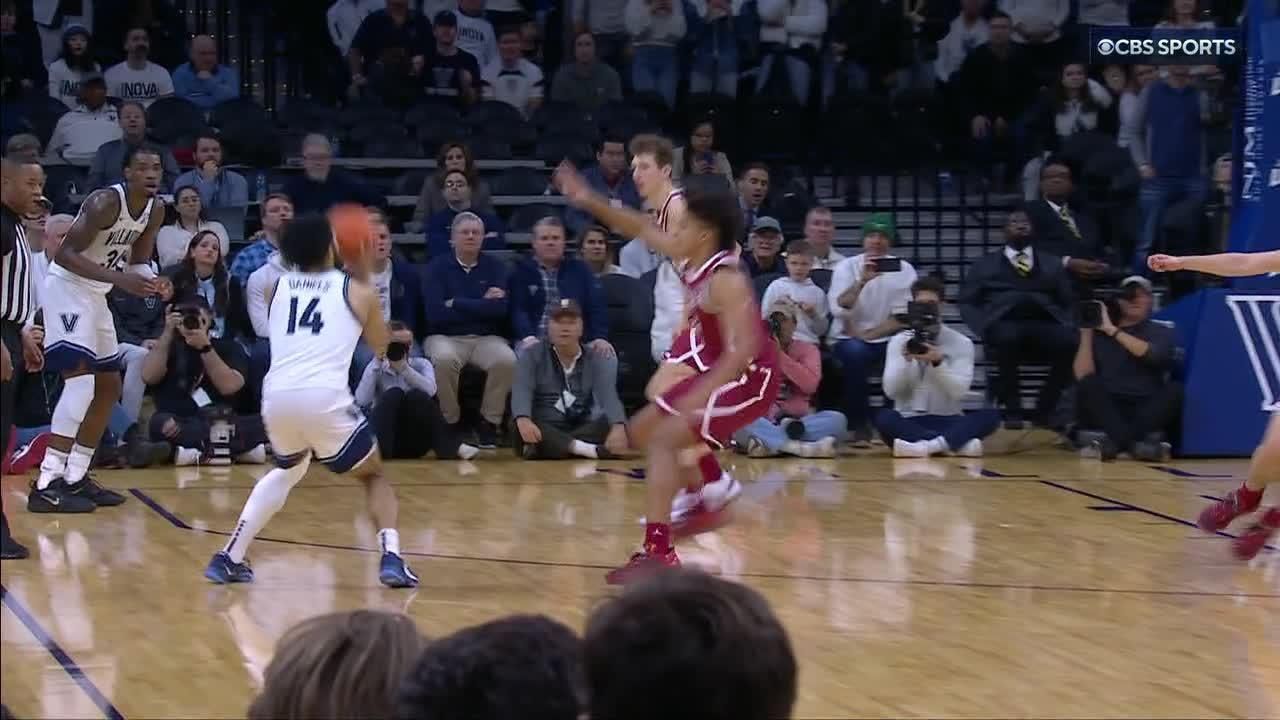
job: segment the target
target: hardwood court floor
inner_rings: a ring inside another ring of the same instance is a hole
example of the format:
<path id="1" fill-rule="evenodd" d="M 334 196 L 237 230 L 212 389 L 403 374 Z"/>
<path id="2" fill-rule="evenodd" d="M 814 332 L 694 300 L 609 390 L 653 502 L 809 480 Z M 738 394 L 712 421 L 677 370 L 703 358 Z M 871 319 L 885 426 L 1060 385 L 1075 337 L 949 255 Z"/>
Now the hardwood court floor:
<path id="1" fill-rule="evenodd" d="M 872 458 L 778 462 L 728 458 L 748 485 L 740 523 L 681 546 L 686 563 L 710 567 L 763 591 L 788 626 L 802 666 L 797 718 L 909 717 L 1134 718 L 1280 717 L 1280 552 L 1267 552 L 1250 567 L 1230 561 L 1225 537 L 1204 537 L 1188 524 L 1208 499 L 1238 484 L 1242 462 L 1176 463 L 1170 470 L 1124 462 L 1105 466 L 1049 453 L 989 458 L 982 464 Z M 337 609 L 375 607 L 405 610 L 432 636 L 513 611 L 547 613 L 579 628 L 593 605 L 608 592 L 601 574 L 629 555 L 640 534 L 643 486 L 627 475 L 628 463 L 546 463 L 489 460 L 472 464 L 425 462 L 390 466 L 400 494 L 402 543 L 424 585 L 415 592 L 386 590 L 377 584 L 374 530 L 359 516 L 364 500 L 358 485 L 313 470 L 251 553 L 258 580 L 252 586 L 212 587 L 200 575 L 264 467 L 102 473 L 105 484 L 133 490 L 128 504 L 86 516 L 35 516 L 22 507 L 23 479 L 7 479 L 3 494 L 16 533 L 34 549 L 31 561 L 2 563 L 3 608 L 0 612 L 3 699 L 19 717 L 241 718 L 279 634 L 304 617 Z"/>

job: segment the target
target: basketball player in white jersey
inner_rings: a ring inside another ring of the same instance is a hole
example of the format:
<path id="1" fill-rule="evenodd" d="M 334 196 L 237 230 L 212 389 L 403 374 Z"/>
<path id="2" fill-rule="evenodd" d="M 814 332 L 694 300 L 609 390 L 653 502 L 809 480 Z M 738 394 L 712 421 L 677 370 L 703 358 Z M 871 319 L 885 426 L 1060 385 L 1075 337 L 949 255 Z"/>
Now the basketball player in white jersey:
<path id="1" fill-rule="evenodd" d="M 1222 499 L 1204 510 L 1198 518 L 1199 527 L 1206 532 L 1221 531 L 1237 518 L 1258 509 L 1269 482 L 1280 482 L 1280 411 L 1272 416 L 1262 442 L 1254 452 L 1246 481 Z M 1255 253 L 1231 253 L 1194 257 L 1180 257 L 1157 254 L 1148 259 L 1149 268 L 1160 272 L 1191 271 L 1227 277 L 1244 277 L 1280 272 L 1280 251 Z M 1280 505 L 1267 509 L 1232 543 L 1233 555 L 1247 561 L 1257 555 L 1280 530 Z"/>
<path id="2" fill-rule="evenodd" d="M 348 379 L 354 349 L 362 337 L 379 358 L 384 355 L 390 337 L 377 293 L 368 282 L 371 258 L 345 272 L 336 268 L 332 228 L 323 216 L 310 216 L 291 221 L 280 240 L 280 251 L 286 267 L 295 268 L 281 275 L 267 295 L 271 365 L 263 384 L 262 415 L 277 466 L 256 484 L 225 547 L 210 560 L 204 576 L 218 584 L 253 581 L 253 572 L 245 558 L 247 547 L 270 519 L 282 508 L 289 492 L 306 473 L 312 457 L 336 474 L 351 474 L 366 485 L 368 509 L 375 524 L 382 553 L 379 580 L 388 587 L 415 587 L 419 581 L 401 558 L 396 520 L 397 502 L 393 489 L 383 475 L 374 432 L 354 403 Z"/>
<path id="3" fill-rule="evenodd" d="M 124 496 L 103 487 L 87 474 L 97 445 L 104 433 L 112 408 L 120 398 L 122 386 L 116 330 L 105 296 L 115 286 L 137 296 L 155 295 L 166 279 L 158 279 L 151 264 L 156 236 L 164 217 L 163 204 L 155 200 L 162 173 L 160 150 L 144 143 L 126 150 L 123 183 L 92 192 L 86 199 L 49 268 L 41 295 L 44 315 L 46 368 L 61 372 L 66 382 L 51 418 L 51 437 L 40 468 L 40 473 L 28 496 L 28 511 L 42 513 L 79 513 L 124 503 Z"/>

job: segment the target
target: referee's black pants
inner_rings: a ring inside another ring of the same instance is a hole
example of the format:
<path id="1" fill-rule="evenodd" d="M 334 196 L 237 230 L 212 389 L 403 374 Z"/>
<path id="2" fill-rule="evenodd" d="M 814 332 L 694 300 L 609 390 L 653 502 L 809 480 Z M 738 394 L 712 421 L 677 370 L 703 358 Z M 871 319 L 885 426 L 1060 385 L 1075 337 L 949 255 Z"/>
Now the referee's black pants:
<path id="1" fill-rule="evenodd" d="M 18 387 L 25 373 L 25 363 L 22 349 L 21 334 L 21 325 L 7 320 L 1 320 L 0 326 L 3 342 L 11 357 L 13 370 L 12 379 L 4 381 L 0 393 L 0 423 L 3 427 L 0 448 L 0 453 L 7 453 L 13 428 L 15 399 L 18 393 Z M 7 540 L 10 536 L 7 518 L 0 509 L 0 538 Z"/>

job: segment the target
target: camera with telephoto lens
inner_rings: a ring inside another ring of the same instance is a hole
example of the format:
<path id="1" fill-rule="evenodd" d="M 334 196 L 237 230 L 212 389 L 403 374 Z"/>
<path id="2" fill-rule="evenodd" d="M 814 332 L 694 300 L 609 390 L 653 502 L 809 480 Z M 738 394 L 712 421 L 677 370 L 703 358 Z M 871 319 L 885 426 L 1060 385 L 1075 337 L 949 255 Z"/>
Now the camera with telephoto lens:
<path id="1" fill-rule="evenodd" d="M 787 318 L 786 314 L 781 312 L 774 312 L 769 315 L 768 321 L 771 335 L 776 338 L 781 338 L 783 321 Z"/>
<path id="2" fill-rule="evenodd" d="M 940 326 L 940 312 L 937 304 L 932 302 L 913 302 L 908 303 L 907 312 L 898 318 L 901 323 L 905 325 L 911 334 L 906 344 L 907 353 L 911 355 L 925 355 L 929 350 L 928 346 L 936 342 Z"/>
<path id="3" fill-rule="evenodd" d="M 404 359 L 409 352 L 409 348 L 408 344 L 400 342 L 392 342 L 388 344 L 386 351 L 386 359 L 392 362 L 398 362 Z"/>
<path id="4" fill-rule="evenodd" d="M 1120 310 L 1117 300 L 1126 294 L 1125 290 L 1113 288 L 1095 288 L 1090 291 L 1090 298 L 1079 302 L 1077 309 L 1077 318 L 1079 329 L 1096 329 L 1102 326 L 1102 312 L 1104 305 L 1110 317 L 1114 320 L 1120 316 Z"/>
<path id="5" fill-rule="evenodd" d="M 187 304 L 178 306 L 176 311 L 181 314 L 181 324 L 184 329 L 191 330 L 199 330 L 202 326 L 202 308 L 198 305 Z"/>

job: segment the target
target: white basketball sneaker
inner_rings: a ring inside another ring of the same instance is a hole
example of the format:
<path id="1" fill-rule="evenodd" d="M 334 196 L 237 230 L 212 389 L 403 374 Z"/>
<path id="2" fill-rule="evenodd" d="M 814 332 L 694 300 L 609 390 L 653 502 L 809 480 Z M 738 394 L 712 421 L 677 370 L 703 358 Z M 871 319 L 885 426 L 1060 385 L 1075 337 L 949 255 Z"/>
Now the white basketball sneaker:
<path id="1" fill-rule="evenodd" d="M 727 520 L 725 512 L 742 491 L 742 486 L 733 476 L 726 472 L 722 472 L 720 479 L 715 482 L 704 485 L 699 493 L 684 493 L 687 498 L 695 498 L 696 502 L 690 506 L 687 499 L 682 501 L 683 505 L 679 513 L 673 504 L 672 521 L 672 532 L 677 537 L 685 537 L 710 531 L 723 525 Z"/>

